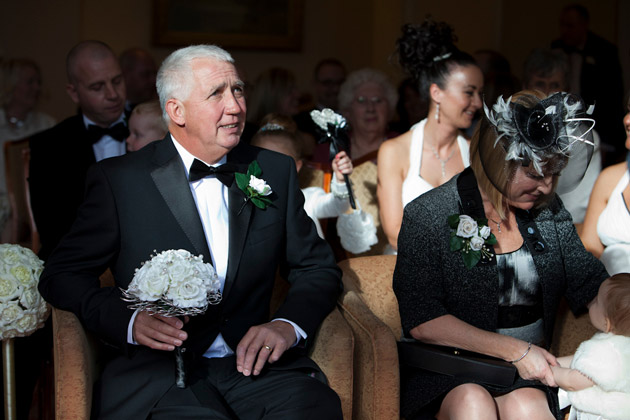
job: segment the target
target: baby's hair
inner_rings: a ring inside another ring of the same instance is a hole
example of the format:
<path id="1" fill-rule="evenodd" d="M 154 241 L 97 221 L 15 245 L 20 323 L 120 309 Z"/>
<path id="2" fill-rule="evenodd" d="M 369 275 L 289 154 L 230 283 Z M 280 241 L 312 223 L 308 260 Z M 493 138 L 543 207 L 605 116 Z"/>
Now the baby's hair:
<path id="1" fill-rule="evenodd" d="M 165 134 L 168 130 L 166 123 L 162 117 L 162 112 L 159 101 L 155 100 L 141 103 L 134 107 L 131 115 L 147 115 L 152 114 L 153 117 L 151 121 L 152 123 L 152 127 L 161 131 Z"/>
<path id="2" fill-rule="evenodd" d="M 302 142 L 298 132 L 296 123 L 290 117 L 274 113 L 265 115 L 261 122 L 261 127 L 251 140 L 251 144 L 255 146 L 260 146 L 265 138 L 272 138 L 276 141 L 280 141 L 292 151 L 291 156 L 298 160 L 302 159 Z"/>
<path id="3" fill-rule="evenodd" d="M 630 337 L 630 273 L 620 273 L 614 275 L 609 278 L 609 284 L 606 295 L 606 314 L 610 321 L 613 333 Z"/>

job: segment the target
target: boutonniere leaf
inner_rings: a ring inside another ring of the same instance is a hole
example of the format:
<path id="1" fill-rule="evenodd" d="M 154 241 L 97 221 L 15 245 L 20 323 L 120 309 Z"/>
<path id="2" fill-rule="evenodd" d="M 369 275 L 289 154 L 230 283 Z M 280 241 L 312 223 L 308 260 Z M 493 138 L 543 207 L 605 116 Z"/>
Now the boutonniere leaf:
<path id="1" fill-rule="evenodd" d="M 235 179 L 238 187 L 245 195 L 245 201 L 243 207 L 249 200 L 258 208 L 263 210 L 273 203 L 269 197 L 273 192 L 270 186 L 261 178 L 259 178 L 262 173 L 262 171 L 257 161 L 255 159 L 249 166 L 246 174 L 237 172 L 235 174 Z M 239 214 L 242 210 L 242 207 L 239 211 Z"/>
<path id="2" fill-rule="evenodd" d="M 497 243 L 496 237 L 491 232 L 487 219 L 483 218 L 475 219 L 467 215 L 454 214 L 447 217 L 448 225 L 452 230 L 450 240 L 450 250 L 454 252 L 460 252 L 465 266 L 470 269 L 477 265 L 481 259 L 490 260 L 494 257 L 489 247 Z"/>

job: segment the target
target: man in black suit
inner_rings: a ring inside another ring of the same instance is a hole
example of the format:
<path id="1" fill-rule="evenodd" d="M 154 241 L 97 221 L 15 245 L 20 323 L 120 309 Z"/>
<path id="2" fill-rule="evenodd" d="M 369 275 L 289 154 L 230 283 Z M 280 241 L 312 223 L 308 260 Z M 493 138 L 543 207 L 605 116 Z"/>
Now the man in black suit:
<path id="1" fill-rule="evenodd" d="M 29 183 L 33 213 L 42 244 L 39 256 L 45 260 L 70 228 L 83 197 L 86 173 L 89 166 L 95 162 L 105 158 L 124 154 L 126 149 L 124 141 L 128 134 L 123 114 L 125 102 L 125 85 L 117 57 L 107 44 L 97 41 L 84 41 L 72 48 L 67 57 L 66 66 L 68 81 L 66 89 L 69 96 L 80 108 L 80 113 L 33 137 L 30 142 L 31 152 Z"/>
<path id="2" fill-rule="evenodd" d="M 303 209 L 304 198 L 298 186 L 295 165 L 290 157 L 238 143 L 246 119 L 243 85 L 227 52 L 215 46 L 193 46 L 176 51 L 163 62 L 157 77 L 158 92 L 170 132 L 163 141 L 155 142 L 135 153 L 95 164 L 87 175 L 86 196 L 73 227 L 49 259 L 39 285 L 43 296 L 54 306 L 75 312 L 87 328 L 119 352 L 106 366 L 94 394 L 94 415 L 101 418 L 324 419 L 341 419 L 340 401 L 334 392 L 316 377 L 322 376 L 317 366 L 304 354 L 322 319 L 332 310 L 340 290 L 340 274 L 329 248 L 318 236 L 314 226 Z M 128 287 L 136 269 L 155 251 L 183 248 L 213 264 L 222 283 L 223 300 L 203 315 L 191 317 L 189 322 L 128 309 L 119 289 Z M 271 204 L 263 209 L 254 206 L 230 176 L 218 178 L 212 175 L 197 179 L 195 168 L 227 164 L 242 173 L 255 159 L 262 168 L 261 178 L 272 188 Z M 291 287 L 284 303 L 269 321 L 269 304 L 277 267 L 288 276 Z M 175 370 L 172 350 L 181 345 L 187 360 L 187 388 L 175 387 Z M 98 276 L 109 267 L 117 283 L 115 288 L 99 288 Z"/>
<path id="3" fill-rule="evenodd" d="M 562 49 L 568 56 L 571 69 L 569 83 L 569 88 L 572 93 L 579 94 L 587 104 L 595 104 L 593 117 L 596 121 L 596 128 L 601 138 L 605 166 L 624 159 L 626 150 L 624 145 L 625 137 L 622 120 L 625 113 L 623 99 L 623 89 L 622 72 L 617 47 L 589 30 L 589 12 L 585 7 L 579 4 L 570 4 L 563 8 L 560 18 L 560 25 L 561 37 L 551 43 L 551 47 Z"/>

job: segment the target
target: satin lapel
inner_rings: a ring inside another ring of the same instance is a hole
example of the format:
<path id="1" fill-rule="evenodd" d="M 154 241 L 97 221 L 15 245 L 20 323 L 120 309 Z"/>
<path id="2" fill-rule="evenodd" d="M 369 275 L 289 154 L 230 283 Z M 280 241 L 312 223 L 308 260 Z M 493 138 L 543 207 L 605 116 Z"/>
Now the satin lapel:
<path id="1" fill-rule="evenodd" d="M 206 262 L 212 261 L 200 217 L 188 184 L 182 164 L 181 160 L 170 140 L 163 140 L 168 141 L 175 152 L 171 157 L 158 167 L 152 171 L 151 175 L 160 193 L 182 229 L 193 245 L 195 249 L 195 254 L 202 254 Z"/>
<path id="2" fill-rule="evenodd" d="M 229 245 L 228 266 L 224 291 L 224 297 L 228 294 L 234 281 L 239 265 L 248 231 L 253 206 L 251 202 L 244 203 L 245 195 L 238 187 L 234 180 L 228 191 L 229 219 Z"/>

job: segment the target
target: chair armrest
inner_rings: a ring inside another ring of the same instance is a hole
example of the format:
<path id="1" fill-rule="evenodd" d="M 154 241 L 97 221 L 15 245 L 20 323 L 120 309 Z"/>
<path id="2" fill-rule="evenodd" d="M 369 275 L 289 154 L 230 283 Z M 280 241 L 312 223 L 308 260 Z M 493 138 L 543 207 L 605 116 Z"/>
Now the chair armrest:
<path id="1" fill-rule="evenodd" d="M 315 337 L 310 356 L 320 367 L 327 377 L 330 387 L 340 396 L 344 419 L 352 419 L 353 381 L 353 360 L 354 342 L 352 330 L 336 307 L 323 321 Z"/>
<path id="2" fill-rule="evenodd" d="M 88 420 L 90 416 L 92 396 L 92 386 L 94 381 L 93 362 L 93 357 L 88 338 L 79 320 L 73 313 L 53 308 L 52 313 L 54 370 L 55 414 L 56 419 L 69 419 Z"/>
<path id="3" fill-rule="evenodd" d="M 354 377 L 353 410 L 356 418 L 368 420 L 388 420 L 400 418 L 400 379 L 398 355 L 396 340 L 390 328 L 371 312 L 367 306 L 354 291 L 347 291 L 342 296 L 340 302 L 341 312 L 353 331 L 355 343 L 354 362 Z"/>

